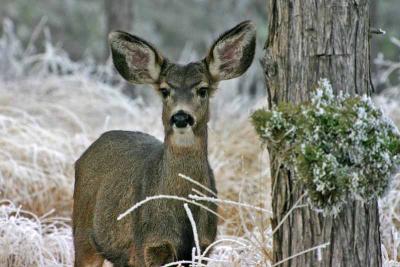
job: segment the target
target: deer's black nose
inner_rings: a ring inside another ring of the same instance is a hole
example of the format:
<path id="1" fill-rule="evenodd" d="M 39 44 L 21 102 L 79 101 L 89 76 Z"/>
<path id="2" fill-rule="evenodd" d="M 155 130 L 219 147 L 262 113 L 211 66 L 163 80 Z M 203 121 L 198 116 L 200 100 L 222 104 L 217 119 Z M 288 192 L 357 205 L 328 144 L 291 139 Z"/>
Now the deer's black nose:
<path id="1" fill-rule="evenodd" d="M 188 125 L 192 126 L 194 124 L 194 120 L 192 116 L 182 110 L 179 110 L 178 112 L 174 114 L 171 118 L 171 124 L 176 126 L 178 128 L 184 128 Z"/>

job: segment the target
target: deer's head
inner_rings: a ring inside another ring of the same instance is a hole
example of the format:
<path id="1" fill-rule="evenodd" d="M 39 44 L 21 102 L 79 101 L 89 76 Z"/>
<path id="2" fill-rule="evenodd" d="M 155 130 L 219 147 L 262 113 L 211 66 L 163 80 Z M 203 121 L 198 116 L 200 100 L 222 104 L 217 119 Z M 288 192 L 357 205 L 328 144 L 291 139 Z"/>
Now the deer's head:
<path id="1" fill-rule="evenodd" d="M 189 146 L 193 144 L 196 136 L 198 136 L 206 129 L 209 118 L 209 99 L 217 87 L 219 81 L 231 79 L 242 75 L 252 63 L 255 51 L 255 39 L 256 33 L 254 24 L 249 21 L 245 21 L 226 32 L 214 42 L 205 58 L 199 61 L 183 65 L 172 63 L 157 50 L 154 46 L 138 37 L 119 31 L 110 33 L 109 37 L 114 65 L 123 78 L 132 83 L 139 84 L 150 84 L 156 89 L 163 101 L 163 112 L 162 117 L 166 135 L 171 137 L 172 143 L 179 146 Z"/>

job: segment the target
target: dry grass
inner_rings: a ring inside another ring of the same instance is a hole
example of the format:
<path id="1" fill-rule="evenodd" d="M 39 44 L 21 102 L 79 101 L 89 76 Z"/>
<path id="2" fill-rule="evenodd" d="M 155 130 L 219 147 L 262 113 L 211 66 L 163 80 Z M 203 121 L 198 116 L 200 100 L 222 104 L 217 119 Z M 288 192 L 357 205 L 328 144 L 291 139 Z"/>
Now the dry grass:
<path id="1" fill-rule="evenodd" d="M 67 265 L 72 266 L 73 262 L 73 254 L 71 230 L 70 226 L 65 223 L 65 219 L 54 217 L 50 218 L 46 215 L 39 217 L 30 212 L 22 210 L 11 203 L 2 201 L 0 205 L 0 266 L 63 266 Z"/>

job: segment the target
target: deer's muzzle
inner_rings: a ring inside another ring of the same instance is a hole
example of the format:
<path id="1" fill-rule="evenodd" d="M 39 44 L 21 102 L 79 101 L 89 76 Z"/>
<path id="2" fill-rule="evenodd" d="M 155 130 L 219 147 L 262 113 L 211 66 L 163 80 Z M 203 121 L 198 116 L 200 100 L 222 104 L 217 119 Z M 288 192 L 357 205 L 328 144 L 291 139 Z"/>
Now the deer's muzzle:
<path id="1" fill-rule="evenodd" d="M 184 128 L 188 126 L 193 126 L 194 124 L 194 118 L 188 113 L 182 110 L 180 110 L 172 116 L 170 121 L 171 123 L 171 125 L 175 125 L 178 128 Z"/>

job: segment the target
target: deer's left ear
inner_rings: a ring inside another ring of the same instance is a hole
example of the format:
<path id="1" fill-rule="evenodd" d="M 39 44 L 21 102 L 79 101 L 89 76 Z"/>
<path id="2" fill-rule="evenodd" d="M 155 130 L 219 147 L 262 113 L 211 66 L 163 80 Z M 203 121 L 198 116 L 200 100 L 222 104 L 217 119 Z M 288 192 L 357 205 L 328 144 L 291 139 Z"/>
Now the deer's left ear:
<path id="1" fill-rule="evenodd" d="M 224 33 L 221 37 L 216 40 L 210 49 L 209 53 L 205 60 L 210 74 L 214 81 L 226 80 L 238 77 L 246 71 L 253 61 L 255 50 L 256 29 L 254 24 L 250 21 L 245 21 Z"/>

